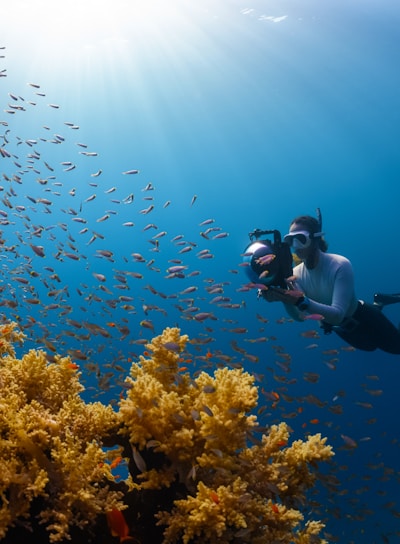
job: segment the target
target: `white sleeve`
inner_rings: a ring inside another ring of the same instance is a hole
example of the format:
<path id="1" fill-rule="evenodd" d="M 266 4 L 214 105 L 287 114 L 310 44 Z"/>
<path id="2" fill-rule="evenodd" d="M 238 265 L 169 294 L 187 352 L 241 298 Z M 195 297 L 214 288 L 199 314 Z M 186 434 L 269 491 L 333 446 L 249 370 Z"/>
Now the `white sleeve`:
<path id="1" fill-rule="evenodd" d="M 335 274 L 331 305 L 322 304 L 310 299 L 310 304 L 307 310 L 307 313 L 314 313 L 321 314 L 331 325 L 338 325 L 343 321 L 353 300 L 354 294 L 354 279 L 352 266 L 350 261 L 345 260 L 338 268 Z"/>

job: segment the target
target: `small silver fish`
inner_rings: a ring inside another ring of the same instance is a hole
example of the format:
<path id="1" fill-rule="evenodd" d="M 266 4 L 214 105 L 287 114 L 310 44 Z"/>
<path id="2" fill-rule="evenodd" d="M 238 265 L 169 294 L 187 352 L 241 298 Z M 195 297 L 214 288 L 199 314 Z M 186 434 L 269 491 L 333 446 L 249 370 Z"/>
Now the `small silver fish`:
<path id="1" fill-rule="evenodd" d="M 133 459 L 137 467 L 140 472 L 145 472 L 147 471 L 147 467 L 145 462 L 143 458 L 137 449 L 132 443 L 131 446 L 133 454 Z"/>

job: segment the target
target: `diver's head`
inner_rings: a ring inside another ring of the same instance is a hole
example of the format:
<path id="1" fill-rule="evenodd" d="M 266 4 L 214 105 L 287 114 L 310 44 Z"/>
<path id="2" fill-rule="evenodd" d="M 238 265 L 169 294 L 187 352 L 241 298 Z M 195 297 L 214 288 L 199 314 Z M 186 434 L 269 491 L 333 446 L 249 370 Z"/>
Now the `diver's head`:
<path id="1" fill-rule="evenodd" d="M 297 216 L 291 223 L 289 233 L 284 236 L 284 241 L 289 244 L 296 255 L 303 261 L 313 260 L 313 259 L 319 251 L 326 252 L 328 247 L 327 243 L 323 237 L 322 226 L 320 217 L 317 219 L 311 216 Z"/>

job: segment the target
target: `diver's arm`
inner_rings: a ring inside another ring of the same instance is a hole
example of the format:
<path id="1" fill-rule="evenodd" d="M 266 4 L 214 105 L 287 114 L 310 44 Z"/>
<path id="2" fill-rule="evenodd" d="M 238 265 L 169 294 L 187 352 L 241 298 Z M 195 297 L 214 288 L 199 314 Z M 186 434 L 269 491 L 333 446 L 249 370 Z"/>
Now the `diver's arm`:
<path id="1" fill-rule="evenodd" d="M 333 325 L 337 325 L 341 323 L 345 317 L 351 304 L 354 299 L 354 279 L 352 267 L 350 261 L 346 261 L 341 264 L 336 273 L 335 278 L 332 296 L 332 301 L 331 305 L 322 304 L 311 299 L 309 299 L 309 304 L 306 313 L 311 314 L 319 314 L 323 316 L 327 322 Z"/>

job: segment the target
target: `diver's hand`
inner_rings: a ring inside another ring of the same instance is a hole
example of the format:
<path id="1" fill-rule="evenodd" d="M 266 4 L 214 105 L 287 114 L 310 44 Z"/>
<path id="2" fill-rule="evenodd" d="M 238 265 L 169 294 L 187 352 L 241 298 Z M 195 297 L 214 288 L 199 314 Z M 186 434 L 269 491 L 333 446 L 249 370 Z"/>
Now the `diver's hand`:
<path id="1" fill-rule="evenodd" d="M 261 291 L 262 297 L 269 302 L 282 302 L 282 296 L 279 291 L 284 291 L 283 289 L 277 288 L 269 288 Z"/>
<path id="2" fill-rule="evenodd" d="M 292 305 L 296 305 L 300 299 L 304 297 L 304 293 L 302 291 L 294 289 L 290 290 L 284 289 L 277 287 L 273 287 L 266 290 L 262 292 L 263 298 L 269 302 L 273 302 L 277 301 L 282 302 L 286 304 Z"/>

